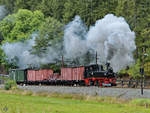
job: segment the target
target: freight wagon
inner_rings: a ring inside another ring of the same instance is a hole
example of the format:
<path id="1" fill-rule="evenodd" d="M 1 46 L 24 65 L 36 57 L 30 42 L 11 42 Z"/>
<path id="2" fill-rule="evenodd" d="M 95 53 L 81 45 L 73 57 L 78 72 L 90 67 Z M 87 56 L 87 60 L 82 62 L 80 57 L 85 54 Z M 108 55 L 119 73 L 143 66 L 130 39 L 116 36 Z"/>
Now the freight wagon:
<path id="1" fill-rule="evenodd" d="M 72 85 L 76 84 L 83 85 L 84 83 L 84 67 L 82 66 L 80 67 L 71 67 L 61 68 L 61 78 L 60 76 L 61 80 L 60 78 L 62 84 L 63 83 L 66 85 Z"/>
<path id="2" fill-rule="evenodd" d="M 27 70 L 27 82 L 28 84 L 32 84 L 45 83 L 49 81 L 47 80 L 50 80 L 53 74 L 53 70 L 51 69 L 45 69 L 33 70 L 29 69 L 31 70 Z"/>
<path id="3" fill-rule="evenodd" d="M 26 70 L 14 69 L 10 71 L 10 78 L 14 80 L 18 83 L 35 84 L 42 84 L 59 85 L 76 85 L 97 86 L 111 86 L 116 85 L 116 82 L 115 73 L 114 73 L 112 68 L 108 65 L 107 64 L 105 71 L 102 65 L 90 65 L 88 66 L 70 67 L 62 67 L 60 71 L 60 73 L 54 73 L 52 69 L 48 69 L 30 70 Z"/>

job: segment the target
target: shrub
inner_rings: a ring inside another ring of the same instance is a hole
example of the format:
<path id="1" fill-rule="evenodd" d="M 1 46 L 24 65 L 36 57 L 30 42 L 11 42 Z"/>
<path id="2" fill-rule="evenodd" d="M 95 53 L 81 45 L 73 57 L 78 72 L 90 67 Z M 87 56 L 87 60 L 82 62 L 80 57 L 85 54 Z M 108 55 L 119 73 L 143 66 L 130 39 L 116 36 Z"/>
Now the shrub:
<path id="1" fill-rule="evenodd" d="M 149 108 L 150 106 L 150 99 L 135 99 L 131 101 L 132 106 L 133 105 L 140 106 L 146 106 L 144 107 Z"/>
<path id="2" fill-rule="evenodd" d="M 17 87 L 17 85 L 15 81 L 11 80 L 7 80 L 8 81 L 4 84 L 4 88 L 5 90 L 16 89 Z"/>

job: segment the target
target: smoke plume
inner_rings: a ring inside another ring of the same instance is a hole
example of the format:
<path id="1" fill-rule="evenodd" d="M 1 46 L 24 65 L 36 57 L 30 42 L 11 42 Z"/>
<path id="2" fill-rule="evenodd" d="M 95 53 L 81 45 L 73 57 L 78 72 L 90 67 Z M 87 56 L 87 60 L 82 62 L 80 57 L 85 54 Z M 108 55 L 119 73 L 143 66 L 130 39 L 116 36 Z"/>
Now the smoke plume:
<path id="1" fill-rule="evenodd" d="M 64 48 L 65 54 L 64 56 L 69 59 L 73 59 L 81 57 L 88 51 L 88 48 L 86 46 L 86 37 L 87 31 L 86 31 L 87 29 L 85 25 L 83 23 L 79 16 L 76 16 L 74 20 L 67 25 L 64 33 Z"/>
<path id="2" fill-rule="evenodd" d="M 123 17 L 117 17 L 112 14 L 107 14 L 104 18 L 97 21 L 96 22 L 94 26 L 91 26 L 88 32 L 86 32 L 86 27 L 82 22 L 78 16 L 70 23 L 67 26 L 64 37 L 64 44 L 65 50 L 68 56 L 71 58 L 83 57 L 89 50 L 90 53 L 92 49 L 93 50 L 92 52 L 93 56 L 97 51 L 98 57 L 98 63 L 101 64 L 105 64 L 106 62 L 110 62 L 112 67 L 113 67 L 114 71 L 118 71 L 134 62 L 132 61 L 134 61 L 132 54 L 135 49 L 136 49 L 135 40 L 135 33 L 131 31 L 129 26 Z"/>
<path id="3" fill-rule="evenodd" d="M 0 20 L 1 20 L 6 16 L 8 12 L 3 4 L 2 6 L 1 4 L 0 9 Z"/>
<path id="4" fill-rule="evenodd" d="M 40 56 L 33 54 L 32 53 L 32 49 L 34 48 L 32 48 L 35 44 L 35 39 L 38 35 L 37 34 L 33 34 L 31 39 L 26 41 L 26 42 L 9 43 L 5 43 L 2 47 L 2 48 L 7 56 L 7 60 L 11 63 L 12 63 L 16 62 L 17 66 L 19 66 L 21 68 L 36 67 L 40 67 L 40 64 L 43 64 L 54 63 L 54 59 L 57 59 L 58 57 L 59 52 L 57 52 L 57 45 L 53 46 L 54 47 L 49 47 L 47 48 L 45 53 L 44 53 Z"/>
<path id="5" fill-rule="evenodd" d="M 135 49 L 136 49 L 135 40 L 135 33 L 131 31 L 129 26 L 123 17 L 117 17 L 112 14 L 109 14 L 104 17 L 104 18 L 97 21 L 95 25 L 91 27 L 88 33 L 87 40 L 87 45 L 91 48 L 98 52 L 99 60 L 99 62 L 105 62 L 109 61 L 114 70 L 114 71 L 118 71 L 123 68 L 132 63 L 133 63 L 134 60 L 132 54 Z"/>

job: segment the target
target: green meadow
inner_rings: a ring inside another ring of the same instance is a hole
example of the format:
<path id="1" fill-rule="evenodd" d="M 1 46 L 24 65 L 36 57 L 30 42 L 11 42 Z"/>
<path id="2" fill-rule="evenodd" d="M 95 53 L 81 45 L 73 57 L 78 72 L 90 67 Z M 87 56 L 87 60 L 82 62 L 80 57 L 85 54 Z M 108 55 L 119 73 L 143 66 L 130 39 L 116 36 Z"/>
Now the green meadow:
<path id="1" fill-rule="evenodd" d="M 55 94 L 41 93 L 35 94 L 31 92 L 23 91 L 16 92 L 12 91 L 5 91 L 1 90 L 0 93 L 0 113 L 150 113 L 150 100 L 148 99 L 139 99 L 127 101 L 108 97 L 94 97 L 86 96 L 76 95 L 62 94 L 64 95 L 59 94 Z"/>

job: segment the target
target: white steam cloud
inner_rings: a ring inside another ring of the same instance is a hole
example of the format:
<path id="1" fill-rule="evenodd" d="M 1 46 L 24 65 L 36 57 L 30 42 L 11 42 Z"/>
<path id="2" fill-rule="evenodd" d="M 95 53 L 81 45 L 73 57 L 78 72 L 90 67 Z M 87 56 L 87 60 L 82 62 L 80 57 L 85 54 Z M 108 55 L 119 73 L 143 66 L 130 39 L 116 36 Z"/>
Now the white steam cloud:
<path id="1" fill-rule="evenodd" d="M 2 46 L 2 48 L 7 56 L 8 56 L 8 60 L 10 63 L 12 58 L 16 57 L 20 60 L 17 61 L 18 66 L 22 68 L 26 68 L 30 65 L 39 66 L 39 64 L 46 64 L 51 62 L 60 57 L 61 53 L 65 53 L 64 54 L 64 58 L 73 60 L 74 59 L 84 59 L 86 55 L 88 52 L 91 54 L 95 55 L 96 51 L 98 54 L 98 63 L 100 64 L 104 64 L 109 61 L 115 72 L 116 72 L 129 65 L 134 62 L 133 56 L 132 54 L 135 49 L 136 49 L 135 40 L 135 33 L 131 31 L 129 26 L 123 17 L 117 17 L 112 14 L 108 14 L 102 19 L 98 20 L 95 24 L 95 25 L 90 27 L 89 31 L 87 31 L 87 28 L 82 21 L 79 16 L 76 16 L 74 20 L 67 25 L 66 26 L 63 39 L 64 39 L 63 44 L 64 51 L 62 52 L 61 49 L 56 49 L 59 44 L 54 47 L 48 47 L 46 53 L 43 53 L 42 57 L 41 57 L 31 54 L 32 47 L 33 47 L 35 43 L 34 40 L 36 38 L 29 40 L 25 43 L 17 42 L 19 43 L 10 43 L 12 44 L 7 43 Z M 84 60 L 79 60 L 82 61 Z M 93 61 L 92 59 L 91 62 Z"/>
<path id="2" fill-rule="evenodd" d="M 69 27 L 65 30 L 64 43 L 66 53 L 67 53 L 72 57 L 82 57 L 86 52 L 91 50 L 91 48 L 94 52 L 93 54 L 97 52 L 98 54 L 99 60 L 99 64 L 103 64 L 109 61 L 111 65 L 116 72 L 129 65 L 134 62 L 134 60 L 132 54 L 135 49 L 136 49 L 135 40 L 135 33 L 130 30 L 129 26 L 123 17 L 117 17 L 112 14 L 108 14 L 102 19 L 98 20 L 94 26 L 90 27 L 89 31 L 88 31 L 86 35 L 85 31 L 86 32 L 83 24 L 79 17 L 76 17 L 72 22 L 68 24 Z M 81 39 L 81 37 L 84 33 L 84 40 Z"/>
<path id="3" fill-rule="evenodd" d="M 86 29 L 87 29 L 85 25 L 83 23 L 79 16 L 76 16 L 74 20 L 67 25 L 64 33 L 64 43 L 65 57 L 71 59 L 79 58 L 80 57 L 84 55 L 85 53 L 86 55 L 87 50 L 88 50 L 86 46 L 86 33 L 87 35 Z"/>
<path id="4" fill-rule="evenodd" d="M 1 4 L 0 9 L 0 20 L 1 20 L 6 16 L 8 12 L 3 4 L 2 6 Z"/>
<path id="5" fill-rule="evenodd" d="M 35 67 L 39 67 L 40 65 L 41 64 L 54 63 L 54 58 L 55 60 L 58 56 L 58 53 L 56 48 L 57 45 L 53 47 L 48 47 L 45 52 L 46 53 L 44 53 L 40 56 L 33 54 L 32 53 L 32 48 L 35 44 L 35 39 L 38 35 L 37 34 L 33 34 L 32 37 L 32 39 L 28 40 L 25 42 L 9 43 L 5 43 L 2 47 L 2 48 L 7 56 L 8 57 L 7 60 L 11 63 L 12 63 L 16 62 L 18 67 L 22 68 Z"/>

